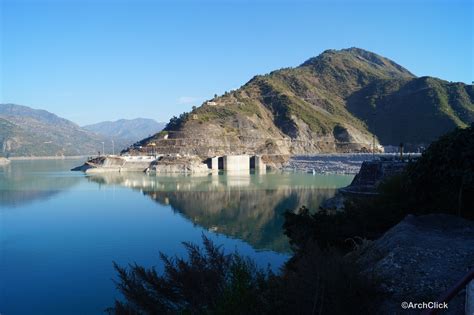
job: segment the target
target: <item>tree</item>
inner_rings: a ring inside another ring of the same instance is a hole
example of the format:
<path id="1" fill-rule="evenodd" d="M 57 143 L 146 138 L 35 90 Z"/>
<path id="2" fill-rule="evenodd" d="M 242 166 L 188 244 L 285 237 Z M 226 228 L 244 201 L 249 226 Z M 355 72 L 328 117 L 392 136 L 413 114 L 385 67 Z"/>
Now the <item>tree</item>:
<path id="1" fill-rule="evenodd" d="M 407 177 L 406 188 L 407 197 L 411 201 L 411 205 L 418 213 L 425 213 L 442 212 L 461 216 L 470 219 L 474 219 L 474 123 L 470 127 L 463 129 L 457 129 L 443 136 L 431 144 L 418 161 L 408 166 L 406 173 Z"/>
<path id="2" fill-rule="evenodd" d="M 189 117 L 189 113 L 185 112 L 183 112 L 183 113 L 178 116 L 180 117 L 173 116 L 170 120 L 166 126 L 163 130 L 168 131 L 172 131 L 180 128 L 186 121 Z"/>

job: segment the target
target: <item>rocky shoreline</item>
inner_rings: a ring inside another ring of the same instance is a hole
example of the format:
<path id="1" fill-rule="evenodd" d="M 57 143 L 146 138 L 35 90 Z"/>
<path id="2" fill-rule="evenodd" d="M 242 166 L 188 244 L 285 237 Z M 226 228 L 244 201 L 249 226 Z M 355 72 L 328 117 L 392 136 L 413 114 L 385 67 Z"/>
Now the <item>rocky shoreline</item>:
<path id="1" fill-rule="evenodd" d="M 2 166 L 10 164 L 12 162 L 8 159 L 3 157 L 0 157 L 0 166 Z"/>
<path id="2" fill-rule="evenodd" d="M 208 168 L 208 165 L 202 161 L 203 160 L 196 156 L 176 157 L 178 156 L 165 156 L 158 160 L 152 162 L 150 168 L 149 166 L 148 172 L 155 173 L 208 173 L 213 170 Z"/>
<path id="3" fill-rule="evenodd" d="M 206 163 L 200 158 L 195 156 L 182 156 L 177 155 L 173 156 L 162 156 L 158 157 L 150 156 L 103 156 L 90 159 L 80 166 L 73 168 L 72 171 L 82 171 L 87 174 L 113 172 L 136 172 L 159 173 L 205 173 L 211 171 Z"/>
<path id="4" fill-rule="evenodd" d="M 249 171 L 252 169 L 259 169 L 259 171 L 264 171 L 268 169 L 281 169 L 284 164 L 288 162 L 290 156 L 280 155 L 264 155 L 260 156 L 240 155 L 230 155 L 215 157 L 200 157 L 195 155 L 191 155 L 169 154 L 171 155 L 153 156 L 138 155 L 132 156 L 128 155 L 118 156 L 103 156 L 89 159 L 83 165 L 73 168 L 72 171 L 82 171 L 86 173 L 119 172 L 136 172 L 159 173 L 209 173 L 221 170 L 237 171 Z"/>
<path id="5" fill-rule="evenodd" d="M 360 258 L 357 262 L 363 267 L 365 275 L 377 278 L 379 291 L 385 298 L 379 310 L 381 314 L 414 314 L 418 312 L 402 311 L 400 304 L 405 301 L 410 302 L 436 301 L 438 297 L 460 280 L 474 265 L 474 222 L 454 216 L 443 214 L 431 214 L 420 216 L 410 215 L 386 232 L 383 236 L 367 245 L 360 253 Z M 470 294 L 464 288 L 448 303 L 448 309 L 442 314 L 463 314 L 465 309 L 467 315 L 468 307 L 474 303 L 474 295 Z"/>
<path id="6" fill-rule="evenodd" d="M 400 160 L 396 158 L 378 157 L 378 159 L 369 161 L 364 161 L 360 167 L 360 169 L 349 186 L 338 189 L 336 195 L 332 198 L 328 199 L 321 204 L 320 208 L 324 210 L 335 210 L 340 211 L 344 209 L 346 200 L 352 198 L 360 199 L 361 198 L 369 198 L 377 195 L 379 185 L 386 179 L 403 172 L 411 159 Z"/>
<path id="7" fill-rule="evenodd" d="M 145 156 L 110 156 L 91 159 L 83 165 L 72 170 L 91 172 L 126 171 L 134 171 L 164 173 L 203 173 L 212 171 L 209 160 L 211 158 L 205 158 L 193 155 L 184 155 L 175 154 L 157 157 Z M 393 159 L 397 154 L 361 154 L 334 154 L 300 155 L 295 156 L 283 155 L 262 155 L 262 159 L 267 169 L 274 170 L 293 171 L 320 174 L 357 174 L 365 161 L 385 159 Z M 420 155 L 412 154 L 413 158 Z"/>
<path id="8" fill-rule="evenodd" d="M 384 159 L 393 159 L 399 156 L 398 154 L 392 153 L 380 153 L 376 154 L 368 153 L 348 153 L 338 154 L 298 155 L 291 156 L 289 160 L 282 168 L 283 170 L 290 171 L 299 171 L 312 173 L 313 172 L 320 174 L 358 174 L 363 162 L 368 161 Z M 405 155 L 406 158 L 415 158 L 421 155 L 418 153 L 410 153 Z"/>

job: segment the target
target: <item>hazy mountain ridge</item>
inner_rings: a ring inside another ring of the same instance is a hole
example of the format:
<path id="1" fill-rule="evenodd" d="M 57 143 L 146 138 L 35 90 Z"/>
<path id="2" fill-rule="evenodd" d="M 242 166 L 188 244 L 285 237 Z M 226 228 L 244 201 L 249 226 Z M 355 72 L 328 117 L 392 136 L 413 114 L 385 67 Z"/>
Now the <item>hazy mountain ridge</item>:
<path id="1" fill-rule="evenodd" d="M 34 120 L 40 123 L 55 125 L 63 127 L 74 128 L 78 128 L 78 125 L 66 119 L 59 117 L 56 115 L 45 110 L 39 109 L 34 109 L 26 106 L 14 104 L 0 104 L 0 115 L 5 119 L 15 122 L 21 123 L 27 120 Z"/>
<path id="2" fill-rule="evenodd" d="M 256 76 L 240 88 L 213 99 L 189 113 L 172 119 L 163 132 L 142 141 L 141 146 L 153 143 L 163 152 L 179 151 L 207 156 L 226 153 L 287 153 L 300 154 L 326 152 L 366 151 L 372 148 L 373 134 L 383 145 L 397 145 L 401 142 L 416 145 L 425 145 L 457 126 L 464 127 L 474 122 L 473 87 L 462 83 L 451 83 L 436 78 L 426 77 L 418 78 L 406 69 L 385 57 L 357 48 L 339 50 L 328 50 L 295 68 L 287 68 Z"/>
<path id="3" fill-rule="evenodd" d="M 86 155 L 94 155 L 103 149 L 102 141 L 107 152 L 112 152 L 112 144 L 110 140 L 81 128 L 75 123 L 44 110 L 39 110 L 20 105 L 10 104 L 0 104 L 0 137 L 2 154 L 8 156 L 63 156 Z M 119 142 L 115 144 L 117 152 L 128 144 L 123 142 Z"/>
<path id="4" fill-rule="evenodd" d="M 158 122 L 152 119 L 140 118 L 134 119 L 122 119 L 115 121 L 106 121 L 84 126 L 82 128 L 96 133 L 109 138 L 120 139 L 133 143 L 146 137 L 148 137 L 162 130 L 166 124 Z"/>

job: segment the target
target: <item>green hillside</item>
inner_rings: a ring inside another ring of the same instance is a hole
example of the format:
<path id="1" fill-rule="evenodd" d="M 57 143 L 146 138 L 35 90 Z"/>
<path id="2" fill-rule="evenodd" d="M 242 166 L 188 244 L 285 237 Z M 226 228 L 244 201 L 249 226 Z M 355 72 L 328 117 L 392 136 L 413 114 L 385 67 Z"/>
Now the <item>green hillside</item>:
<path id="1" fill-rule="evenodd" d="M 395 144 L 400 142 L 416 144 L 428 144 L 447 132 L 457 127 L 466 127 L 474 121 L 474 99 L 473 86 L 466 85 L 461 83 L 450 83 L 439 79 L 428 77 L 423 77 L 409 80 L 381 80 L 373 83 L 353 94 L 347 101 L 348 110 L 356 116 L 368 121 L 369 130 L 377 135 L 382 143 Z"/>
<path id="2" fill-rule="evenodd" d="M 256 76 L 240 88 L 209 100 L 191 112 L 172 119 L 164 131 L 138 144 L 142 146 L 152 143 L 163 152 L 168 152 L 179 143 L 181 152 L 208 155 L 227 153 L 303 153 L 364 151 L 371 150 L 374 134 L 377 141 L 384 145 L 398 145 L 401 141 L 414 147 L 425 146 L 442 134 L 458 126 L 464 127 L 474 121 L 473 86 L 460 83 L 450 83 L 436 78 L 424 77 L 418 78 L 401 66 L 386 58 L 358 48 L 328 50 L 297 67 L 277 70 L 265 75 Z"/>
<path id="3" fill-rule="evenodd" d="M 0 133 L 1 155 L 6 156 L 66 156 L 89 155 L 96 154 L 102 150 L 102 142 L 104 142 L 106 152 L 112 153 L 112 145 L 110 138 L 106 138 L 83 129 L 74 123 L 43 110 L 37 110 L 24 106 L 12 104 L 0 104 Z M 117 152 L 126 146 L 125 142 L 115 141 L 115 148 Z"/>

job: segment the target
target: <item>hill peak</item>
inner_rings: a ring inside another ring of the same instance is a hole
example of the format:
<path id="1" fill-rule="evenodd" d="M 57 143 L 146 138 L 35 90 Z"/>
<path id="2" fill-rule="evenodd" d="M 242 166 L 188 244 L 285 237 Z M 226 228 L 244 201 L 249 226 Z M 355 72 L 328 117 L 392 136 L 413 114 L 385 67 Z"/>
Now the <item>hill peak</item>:
<path id="1" fill-rule="evenodd" d="M 316 57 L 310 58 L 297 68 L 283 68 L 264 75 L 258 75 L 238 89 L 217 97 L 188 113 L 173 118 L 165 129 L 166 133 L 158 133 L 141 141 L 140 146 L 144 147 L 149 143 L 156 145 L 162 153 L 190 153 L 208 157 L 217 155 L 250 153 L 267 154 L 304 154 L 322 152 L 365 152 L 373 148 L 374 137 L 384 145 L 410 144 L 415 149 L 420 145 L 424 146 L 443 133 L 459 126 L 465 126 L 474 121 L 473 93 L 471 88 L 461 84 L 454 84 L 433 78 L 429 79 L 416 77 L 406 69 L 389 59 L 361 48 L 353 47 L 339 50 L 326 50 Z M 174 146 L 174 141 L 179 139 L 179 147 Z"/>
<path id="2" fill-rule="evenodd" d="M 317 71 L 324 71 L 331 68 L 339 72 L 354 69 L 364 70 L 364 71 L 382 79 L 405 78 L 414 78 L 415 76 L 408 70 L 391 60 L 375 53 L 356 47 L 352 47 L 339 50 L 329 49 L 331 50 L 326 50 L 318 56 L 311 58 L 304 62 L 300 67 L 310 67 Z"/>

